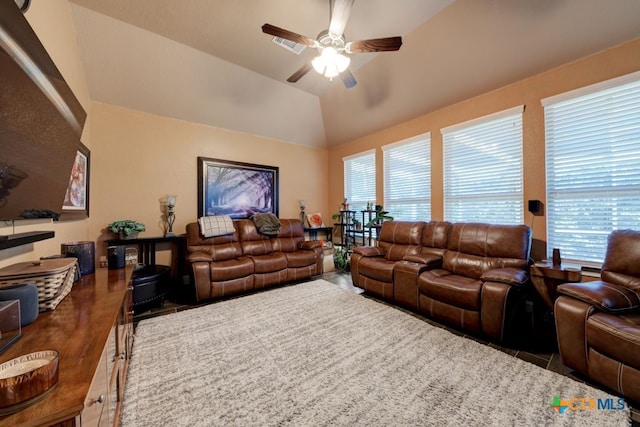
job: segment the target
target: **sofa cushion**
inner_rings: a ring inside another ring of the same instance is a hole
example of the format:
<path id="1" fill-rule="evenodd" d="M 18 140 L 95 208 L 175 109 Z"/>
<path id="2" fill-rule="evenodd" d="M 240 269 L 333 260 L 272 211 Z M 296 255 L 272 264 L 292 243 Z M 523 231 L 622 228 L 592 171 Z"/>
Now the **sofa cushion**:
<path id="1" fill-rule="evenodd" d="M 272 244 L 269 236 L 259 234 L 257 228 L 252 220 L 237 220 L 236 225 L 238 232 L 241 247 L 244 255 L 264 255 L 273 252 Z"/>
<path id="2" fill-rule="evenodd" d="M 240 257 L 232 259 L 218 262 L 210 262 L 211 282 L 220 282 L 244 277 L 252 275 L 254 272 L 254 264 L 250 258 L 246 257 Z"/>
<path id="3" fill-rule="evenodd" d="M 497 268 L 516 268 L 523 269 L 527 267 L 531 237 L 531 230 L 525 225 L 502 225 L 475 223 L 454 223 L 451 228 L 447 251 L 444 256 L 443 263 L 443 269 L 450 271 L 455 274 L 479 279 L 484 271 Z"/>
<path id="4" fill-rule="evenodd" d="M 202 253 L 210 256 L 212 261 L 222 261 L 232 259 L 242 255 L 242 249 L 238 240 L 239 237 L 237 232 L 217 237 L 204 238 L 200 233 L 199 226 L 196 222 L 186 225 L 188 246 L 187 249 L 189 253 Z"/>
<path id="5" fill-rule="evenodd" d="M 449 235 L 452 224 L 446 221 L 429 221 L 424 226 L 421 238 L 421 245 L 425 248 L 441 250 L 440 254 L 447 248 Z"/>
<path id="6" fill-rule="evenodd" d="M 608 237 L 606 254 L 604 262 L 602 266 L 602 280 L 608 281 L 625 286 L 634 290 L 640 293 L 640 262 L 636 261 L 640 258 L 640 231 L 636 230 L 613 230 Z"/>
<path id="7" fill-rule="evenodd" d="M 480 311 L 482 282 L 473 278 L 452 274 L 446 270 L 438 269 L 423 271 L 418 280 L 419 292 L 435 300 L 443 302 L 453 306 L 468 310 Z"/>
<path id="8" fill-rule="evenodd" d="M 287 268 L 287 259 L 283 253 L 277 252 L 272 252 L 272 253 L 261 255 L 248 255 L 253 260 L 255 268 L 255 273 L 268 273 L 282 270 Z"/>
<path id="9" fill-rule="evenodd" d="M 385 252 L 385 259 L 392 261 L 400 261 L 407 255 L 415 254 L 419 253 L 423 227 L 425 223 L 419 221 L 415 222 L 401 221 L 391 221 L 383 223 L 378 240 L 378 246 L 382 248 Z"/>
<path id="10" fill-rule="evenodd" d="M 626 315 L 619 316 L 600 312 L 590 316 L 587 321 L 587 342 L 589 346 L 594 348 L 601 353 L 635 368 L 640 370 L 640 354 L 637 350 L 640 346 L 640 314 Z"/>
<path id="11" fill-rule="evenodd" d="M 453 223 L 447 248 L 450 250 L 485 257 L 524 259 L 525 265 L 529 255 L 530 241 L 530 228 L 525 225 L 503 225 L 476 223 Z"/>
<path id="12" fill-rule="evenodd" d="M 299 249 L 300 244 L 305 240 L 302 224 L 299 220 L 281 219 L 281 227 L 277 236 L 271 238 L 272 247 L 274 251 L 287 252 L 293 252 Z"/>
<path id="13" fill-rule="evenodd" d="M 387 260 L 387 259 L 377 257 L 375 258 L 362 257 L 358 265 L 358 271 L 360 275 L 382 282 L 390 283 L 393 282 L 393 272 L 396 262 Z"/>
<path id="14" fill-rule="evenodd" d="M 300 250 L 293 252 L 284 252 L 288 268 L 296 268 L 305 267 L 316 263 L 317 257 L 315 251 L 311 250 Z"/>

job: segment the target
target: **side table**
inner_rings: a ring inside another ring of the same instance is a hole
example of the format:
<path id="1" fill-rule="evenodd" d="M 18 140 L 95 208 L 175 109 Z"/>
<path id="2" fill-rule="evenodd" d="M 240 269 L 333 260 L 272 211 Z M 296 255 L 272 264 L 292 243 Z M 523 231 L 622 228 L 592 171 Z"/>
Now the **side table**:
<path id="1" fill-rule="evenodd" d="M 580 282 L 582 278 L 580 265 L 570 264 L 562 264 L 559 266 L 553 266 L 551 262 L 539 262 L 530 267 L 531 280 L 535 288 L 549 309 L 553 312 L 553 307 L 557 294 L 556 289 L 559 284 L 570 282 Z"/>
<path id="2" fill-rule="evenodd" d="M 332 240 L 332 235 L 333 227 L 320 227 L 308 228 L 304 227 L 304 232 L 308 232 L 310 240 L 318 240 L 318 232 L 320 232 L 324 233 L 326 240 L 326 241 L 331 242 Z"/>

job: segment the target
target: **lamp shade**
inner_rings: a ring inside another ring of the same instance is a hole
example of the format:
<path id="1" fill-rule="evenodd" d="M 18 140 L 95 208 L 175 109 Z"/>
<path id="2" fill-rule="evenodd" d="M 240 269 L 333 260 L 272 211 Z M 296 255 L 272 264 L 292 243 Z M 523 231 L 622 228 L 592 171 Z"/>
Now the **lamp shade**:
<path id="1" fill-rule="evenodd" d="M 333 47 L 327 47 L 322 50 L 321 54 L 312 60 L 312 67 L 320 74 L 322 74 L 326 77 L 330 78 L 335 77 L 340 73 L 346 70 L 350 63 L 350 58 L 341 54 Z"/>

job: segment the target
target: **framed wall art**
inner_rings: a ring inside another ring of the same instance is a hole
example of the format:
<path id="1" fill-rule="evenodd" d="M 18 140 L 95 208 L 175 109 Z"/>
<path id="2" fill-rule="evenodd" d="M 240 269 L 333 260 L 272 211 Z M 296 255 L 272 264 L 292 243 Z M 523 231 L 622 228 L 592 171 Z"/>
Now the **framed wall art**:
<path id="1" fill-rule="evenodd" d="M 236 219 L 248 218 L 255 213 L 268 213 L 279 214 L 279 168 L 277 167 L 202 157 L 198 157 L 198 216 L 223 215 L 228 215 Z"/>
<path id="2" fill-rule="evenodd" d="M 62 208 L 61 220 L 80 219 L 89 217 L 90 164 L 90 151 L 84 144 L 80 143 L 70 175 L 68 187 L 66 191 Z"/>

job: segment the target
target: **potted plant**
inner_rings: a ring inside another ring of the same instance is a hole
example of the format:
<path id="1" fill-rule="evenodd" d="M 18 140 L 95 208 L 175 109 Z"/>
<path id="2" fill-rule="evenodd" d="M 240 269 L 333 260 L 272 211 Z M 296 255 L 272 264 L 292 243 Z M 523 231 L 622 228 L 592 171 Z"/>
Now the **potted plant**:
<path id="1" fill-rule="evenodd" d="M 343 210 L 349 210 L 349 204 L 347 199 L 346 196 L 341 204 L 342 211 Z"/>
<path id="2" fill-rule="evenodd" d="M 372 227 L 376 225 L 380 224 L 385 221 L 391 221 L 395 218 L 391 216 L 390 216 L 388 211 L 384 211 L 382 206 L 379 206 L 375 213 L 375 217 L 373 217 L 370 221 L 365 224 L 365 227 Z"/>
<path id="3" fill-rule="evenodd" d="M 145 230 L 145 225 L 136 221 L 132 220 L 118 220 L 120 221 L 115 221 L 108 225 L 107 227 L 109 231 L 118 235 L 120 239 L 133 239 L 137 238 L 138 233 Z"/>
<path id="4" fill-rule="evenodd" d="M 362 223 L 358 220 L 354 218 L 352 221 L 354 225 L 356 231 L 357 230 L 361 230 L 362 228 Z"/>
<path id="5" fill-rule="evenodd" d="M 348 272 L 350 269 L 350 261 L 349 252 L 345 248 L 338 246 L 334 246 L 333 256 L 334 264 L 335 268 L 340 271 L 344 272 Z"/>

